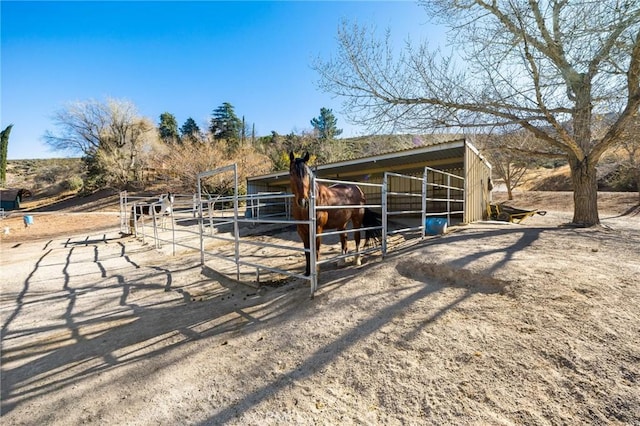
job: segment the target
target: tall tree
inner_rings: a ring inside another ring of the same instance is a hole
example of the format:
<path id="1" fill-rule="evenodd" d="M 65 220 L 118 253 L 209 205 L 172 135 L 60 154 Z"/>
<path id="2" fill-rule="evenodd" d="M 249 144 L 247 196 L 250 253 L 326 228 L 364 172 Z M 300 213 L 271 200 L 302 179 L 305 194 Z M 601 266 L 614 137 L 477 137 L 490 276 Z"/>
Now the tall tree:
<path id="1" fill-rule="evenodd" d="M 201 140 L 201 131 L 199 127 L 193 118 L 189 117 L 180 128 L 181 139 L 184 141 L 195 142 Z"/>
<path id="2" fill-rule="evenodd" d="M 0 186 L 6 186 L 6 172 L 8 149 L 8 145 L 10 133 L 13 126 L 13 124 L 9 124 L 0 134 Z"/>
<path id="3" fill-rule="evenodd" d="M 417 45 L 409 42 L 400 54 L 395 57 L 389 36 L 382 40 L 362 27 L 344 24 L 338 32 L 339 52 L 333 59 L 317 62 L 314 67 L 321 76 L 320 87 L 344 98 L 344 107 L 351 120 L 375 130 L 386 129 L 423 132 L 428 129 L 473 128 L 517 125 L 531 132 L 544 143 L 541 155 L 563 155 L 570 165 L 574 196 L 573 224 L 585 226 L 598 225 L 596 166 L 602 155 L 617 140 L 640 105 L 640 3 L 636 1 L 604 0 L 513 0 L 509 1 L 467 0 L 425 0 L 421 3 L 432 17 L 450 28 L 449 41 L 458 56 L 444 57 L 424 43 Z M 592 137 L 593 113 L 617 112 L 616 119 L 601 137 Z"/>
<path id="4" fill-rule="evenodd" d="M 237 143 L 241 136 L 241 131 L 243 127 L 243 123 L 237 116 L 235 113 L 234 108 L 230 103 L 226 102 L 214 110 L 210 122 L 210 131 L 215 140 L 219 140 L 223 139 L 229 142 L 233 142 Z"/>
<path id="5" fill-rule="evenodd" d="M 158 127 L 159 134 L 162 141 L 168 144 L 173 144 L 178 142 L 179 138 L 178 129 L 178 125 L 175 116 L 168 112 L 165 112 L 160 115 L 160 121 Z"/>
<path id="6" fill-rule="evenodd" d="M 55 113 L 53 119 L 59 131 L 55 133 L 47 131 L 44 136 L 44 141 L 55 150 L 59 150 L 82 154 L 92 175 L 88 187 L 112 186 L 124 189 L 131 181 L 140 179 L 142 169 L 146 164 L 146 157 L 157 138 L 154 126 L 149 120 L 139 116 L 135 106 L 128 101 L 109 99 L 105 103 L 93 100 L 73 103 Z"/>
<path id="7" fill-rule="evenodd" d="M 318 138 L 322 141 L 329 141 L 342 134 L 343 130 L 337 128 L 337 119 L 333 113 L 332 109 L 322 107 L 320 111 L 320 115 L 310 121 L 311 124 L 318 135 Z"/>

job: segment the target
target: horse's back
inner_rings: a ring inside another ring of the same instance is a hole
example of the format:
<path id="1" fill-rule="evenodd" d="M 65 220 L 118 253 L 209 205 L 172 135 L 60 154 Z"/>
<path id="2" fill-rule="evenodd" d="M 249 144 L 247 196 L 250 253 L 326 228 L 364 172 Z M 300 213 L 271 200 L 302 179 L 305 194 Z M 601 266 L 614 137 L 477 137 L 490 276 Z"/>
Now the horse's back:
<path id="1" fill-rule="evenodd" d="M 326 193 L 321 196 L 320 205 L 330 205 L 334 206 L 339 205 L 345 206 L 365 204 L 366 200 L 363 192 L 356 184 L 346 184 L 338 183 L 326 188 Z"/>
<path id="2" fill-rule="evenodd" d="M 320 195 L 319 205 L 332 206 L 342 206 L 345 208 L 337 209 L 330 209 L 324 210 L 320 209 L 318 216 L 321 225 L 328 229 L 341 229 L 345 227 L 349 221 L 355 220 L 357 226 L 361 223 L 361 219 L 364 213 L 364 208 L 360 206 L 366 203 L 365 197 L 361 189 L 356 184 L 345 184 L 339 183 L 328 187 L 321 188 Z"/>

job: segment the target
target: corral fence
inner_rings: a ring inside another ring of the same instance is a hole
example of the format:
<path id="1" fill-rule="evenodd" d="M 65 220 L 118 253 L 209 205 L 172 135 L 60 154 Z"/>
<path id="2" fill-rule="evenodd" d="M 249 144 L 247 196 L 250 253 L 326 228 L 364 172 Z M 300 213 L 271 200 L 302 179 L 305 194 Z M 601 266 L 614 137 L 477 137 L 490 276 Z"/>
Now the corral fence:
<path id="1" fill-rule="evenodd" d="M 295 221 L 291 216 L 292 194 L 284 192 L 263 192 L 252 194 L 239 194 L 237 164 L 232 165 L 201 173 L 197 177 L 197 190 L 195 194 L 176 194 L 172 209 L 167 215 L 156 214 L 153 207 L 161 204 L 160 197 L 133 197 L 124 192 L 120 194 L 121 217 L 121 232 L 134 234 L 145 243 L 150 239 L 157 249 L 169 244 L 174 255 L 180 250 L 199 251 L 201 264 L 215 263 L 214 271 L 233 276 L 239 281 L 251 285 L 259 285 L 276 277 L 295 277 L 309 281 L 312 297 L 318 288 L 318 266 L 350 257 L 355 253 L 331 255 L 326 252 L 316 261 L 316 246 L 312 243 L 306 250 L 294 231 L 297 225 L 309 225 L 310 241 L 314 242 L 316 237 L 334 237 L 345 231 L 326 231 L 316 234 L 316 211 L 343 208 L 345 206 L 317 206 L 315 196 L 310 197 L 309 218 Z M 381 226 L 345 230 L 349 234 L 369 230 L 381 230 L 381 245 L 360 248 L 359 255 L 380 252 L 383 258 L 394 246 L 388 243 L 398 235 L 406 244 L 429 235 L 429 220 L 435 218 L 449 223 L 464 212 L 464 177 L 426 167 L 422 177 L 386 172 L 381 183 L 369 183 L 313 178 L 311 184 L 321 183 L 329 185 L 337 183 L 357 184 L 366 192 L 368 199 L 379 201 L 363 206 L 381 214 Z M 231 191 L 224 194 L 210 193 L 208 184 L 213 178 L 231 183 Z M 299 255 L 309 253 L 311 264 L 309 277 L 297 271 L 304 262 Z M 136 206 L 149 206 L 152 214 L 136 221 L 133 212 Z M 285 234 L 284 239 L 267 239 L 263 236 Z"/>

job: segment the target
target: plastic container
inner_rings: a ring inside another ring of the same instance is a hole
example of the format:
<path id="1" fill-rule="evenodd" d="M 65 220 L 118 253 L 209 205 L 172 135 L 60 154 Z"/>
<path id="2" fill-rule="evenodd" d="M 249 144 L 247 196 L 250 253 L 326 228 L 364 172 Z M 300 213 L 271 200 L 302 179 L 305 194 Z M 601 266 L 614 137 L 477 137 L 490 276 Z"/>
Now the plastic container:
<path id="1" fill-rule="evenodd" d="M 446 234 L 448 225 L 446 218 L 430 217 L 431 218 L 426 218 L 425 223 L 425 233 L 429 235 L 433 235 Z"/>

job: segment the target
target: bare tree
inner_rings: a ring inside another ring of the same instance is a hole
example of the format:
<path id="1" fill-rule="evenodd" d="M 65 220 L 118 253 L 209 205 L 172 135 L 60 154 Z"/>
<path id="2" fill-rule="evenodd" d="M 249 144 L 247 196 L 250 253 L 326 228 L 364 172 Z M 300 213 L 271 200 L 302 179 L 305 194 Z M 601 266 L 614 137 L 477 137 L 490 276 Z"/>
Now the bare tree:
<path id="1" fill-rule="evenodd" d="M 233 155 L 228 155 L 228 148 L 225 141 L 221 140 L 216 143 L 202 143 L 185 139 L 183 143 L 172 147 L 161 154 L 157 151 L 158 156 L 155 161 L 163 164 L 167 173 L 177 178 L 182 188 L 186 190 L 195 190 L 198 174 L 234 163 L 238 164 L 239 181 L 243 186 L 247 177 L 252 175 L 266 173 L 272 170 L 272 162 L 267 156 L 256 151 L 254 147 L 247 144 L 238 148 Z M 234 183 L 229 174 L 221 174 L 206 179 L 205 185 L 209 191 L 220 193 L 232 193 Z"/>
<path id="2" fill-rule="evenodd" d="M 437 50 L 430 50 L 426 42 L 417 45 L 408 41 L 404 50 L 395 56 L 389 36 L 381 40 L 365 28 L 345 23 L 338 32 L 339 51 L 335 57 L 313 65 L 320 75 L 320 87 L 344 98 L 344 112 L 352 122 L 364 125 L 375 131 L 387 130 L 424 132 L 428 129 L 479 128 L 517 125 L 527 130 L 544 143 L 543 155 L 561 153 L 569 161 L 574 191 L 574 224 L 585 226 L 598 224 L 596 165 L 607 148 L 614 144 L 640 104 L 640 2 L 627 0 L 514 0 L 508 1 L 468 0 L 427 0 L 420 2 L 432 17 L 450 27 L 449 40 L 456 53 L 446 57 Z M 593 138 L 591 126 L 593 113 L 615 112 L 617 118 L 600 138 Z"/>
<path id="3" fill-rule="evenodd" d="M 156 129 L 151 121 L 139 116 L 135 106 L 128 101 L 109 99 L 104 103 L 93 100 L 73 103 L 55 113 L 53 119 L 58 129 L 57 133 L 47 131 L 44 137 L 45 142 L 54 149 L 82 154 L 90 165 L 90 172 L 99 175 L 99 186 L 104 185 L 125 188 L 131 181 L 140 180 L 142 170 L 146 165 L 146 158 L 158 137 Z"/>
<path id="4" fill-rule="evenodd" d="M 531 148 L 535 143 L 533 136 L 530 132 L 524 131 L 513 131 L 513 132 L 496 135 L 490 134 L 476 135 L 472 138 L 491 164 L 495 173 L 504 183 L 507 190 L 508 200 L 513 200 L 513 190 L 522 183 L 527 171 L 529 171 L 534 161 L 527 153 L 527 148 Z"/>

